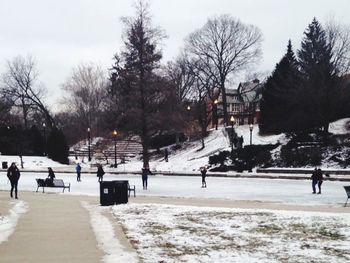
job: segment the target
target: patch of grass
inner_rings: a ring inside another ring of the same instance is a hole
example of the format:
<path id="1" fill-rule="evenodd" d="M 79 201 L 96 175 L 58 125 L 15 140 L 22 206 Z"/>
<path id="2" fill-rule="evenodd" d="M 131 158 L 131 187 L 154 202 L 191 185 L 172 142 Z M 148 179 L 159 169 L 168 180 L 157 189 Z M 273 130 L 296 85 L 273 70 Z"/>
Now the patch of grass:
<path id="1" fill-rule="evenodd" d="M 282 227 L 278 226 L 275 224 L 264 224 L 262 225 L 258 225 L 257 229 L 256 227 L 255 230 L 256 232 L 264 234 L 269 234 L 267 235 L 278 233 L 282 231 L 283 230 Z"/>
<path id="2" fill-rule="evenodd" d="M 334 247 L 324 247 L 323 250 L 324 250 L 326 254 L 331 254 L 336 256 L 340 258 L 346 259 L 350 261 L 350 252 L 349 250 L 333 248 Z"/>
<path id="3" fill-rule="evenodd" d="M 148 222 L 143 225 L 145 226 L 143 226 L 146 232 L 154 236 L 164 235 L 165 234 L 172 230 L 172 229 L 166 226 L 167 225 L 160 224 L 153 222 Z"/>
<path id="4" fill-rule="evenodd" d="M 325 239 L 338 240 L 344 240 L 346 239 L 344 235 L 340 234 L 338 230 L 334 229 L 332 230 L 325 227 L 318 228 L 316 233 Z"/>

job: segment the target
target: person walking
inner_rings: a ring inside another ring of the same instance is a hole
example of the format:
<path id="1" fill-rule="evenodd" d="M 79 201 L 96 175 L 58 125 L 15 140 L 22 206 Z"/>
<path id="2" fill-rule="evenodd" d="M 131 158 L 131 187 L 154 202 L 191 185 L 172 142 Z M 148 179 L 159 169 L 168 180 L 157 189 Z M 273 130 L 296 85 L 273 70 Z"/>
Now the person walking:
<path id="1" fill-rule="evenodd" d="M 321 186 L 323 182 L 323 174 L 321 169 L 319 169 L 321 168 L 317 169 L 317 173 L 316 174 L 317 180 L 318 190 L 319 190 L 317 194 L 321 194 Z"/>
<path id="2" fill-rule="evenodd" d="M 318 171 L 316 167 L 312 173 L 311 177 L 312 183 L 312 188 L 313 192 L 311 193 L 316 194 L 316 190 L 317 178 L 317 173 Z"/>
<path id="3" fill-rule="evenodd" d="M 78 163 L 76 167 L 77 179 L 78 183 L 79 182 L 81 181 L 80 176 L 81 178 L 81 167 L 79 163 Z"/>
<path id="4" fill-rule="evenodd" d="M 206 188 L 207 187 L 206 184 L 206 175 L 207 171 L 206 167 L 201 167 L 200 172 L 201 172 L 202 180 L 202 188 Z"/>
<path id="5" fill-rule="evenodd" d="M 153 175 L 153 174 L 150 170 L 148 166 L 147 166 L 143 168 L 142 169 L 142 178 L 143 190 L 147 190 L 148 184 L 148 175 Z"/>
<path id="6" fill-rule="evenodd" d="M 103 176 L 105 173 L 103 169 L 101 163 L 100 165 L 99 163 L 97 172 L 98 182 L 102 182 L 103 180 Z"/>
<path id="7" fill-rule="evenodd" d="M 10 195 L 12 199 L 13 197 L 13 190 L 15 190 L 15 197 L 17 200 L 18 196 L 18 183 L 20 176 L 20 172 L 15 163 L 13 162 L 9 168 L 8 168 L 7 172 L 7 176 L 11 184 L 11 188 Z"/>

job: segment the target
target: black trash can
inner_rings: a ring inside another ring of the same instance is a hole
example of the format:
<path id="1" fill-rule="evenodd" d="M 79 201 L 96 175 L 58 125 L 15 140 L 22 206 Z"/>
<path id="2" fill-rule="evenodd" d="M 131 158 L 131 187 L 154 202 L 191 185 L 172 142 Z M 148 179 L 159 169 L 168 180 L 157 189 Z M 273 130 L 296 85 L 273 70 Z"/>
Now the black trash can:
<path id="1" fill-rule="evenodd" d="M 115 184 L 115 203 L 118 204 L 124 204 L 128 203 L 128 180 L 121 180 L 117 181 L 113 181 Z"/>
<path id="2" fill-rule="evenodd" d="M 103 181 L 101 182 L 100 183 L 100 202 L 101 206 L 105 206 L 114 205 L 115 203 L 115 183 L 112 181 Z"/>
<path id="3" fill-rule="evenodd" d="M 8 162 L 4 161 L 3 163 L 2 161 L 2 169 L 7 169 L 8 167 Z"/>

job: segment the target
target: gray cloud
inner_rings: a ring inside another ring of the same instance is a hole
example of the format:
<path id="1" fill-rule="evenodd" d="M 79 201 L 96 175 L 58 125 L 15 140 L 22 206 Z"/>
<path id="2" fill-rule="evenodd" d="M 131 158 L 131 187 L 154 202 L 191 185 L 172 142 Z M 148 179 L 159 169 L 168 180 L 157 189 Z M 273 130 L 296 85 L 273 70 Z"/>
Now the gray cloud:
<path id="1" fill-rule="evenodd" d="M 123 29 L 120 17 L 134 15 L 133 2 L 129 0 L 59 0 L 0 0 L 0 73 L 4 71 L 5 61 L 17 55 L 31 54 L 37 59 L 41 80 L 50 91 L 49 101 L 51 105 L 61 94 L 60 85 L 68 76 L 72 68 L 83 61 L 92 61 L 98 63 L 105 69 L 111 67 L 113 55 L 122 47 L 121 34 Z M 151 0 L 151 10 L 154 24 L 163 28 L 168 36 L 164 41 L 163 45 L 164 60 L 169 60 L 175 57 L 183 45 L 184 38 L 191 32 L 202 26 L 210 16 L 228 13 L 239 18 L 245 23 L 253 24 L 259 27 L 264 34 L 263 53 L 263 60 L 256 70 L 271 70 L 285 52 L 288 39 L 291 39 L 295 48 L 299 47 L 303 32 L 314 16 L 322 22 L 330 13 L 343 22 L 350 24 L 350 18 L 347 14 L 350 5 L 348 0 L 310 0 L 306 1 L 298 0 L 291 1 L 285 0 L 189 0 L 168 1 L 164 0 Z"/>

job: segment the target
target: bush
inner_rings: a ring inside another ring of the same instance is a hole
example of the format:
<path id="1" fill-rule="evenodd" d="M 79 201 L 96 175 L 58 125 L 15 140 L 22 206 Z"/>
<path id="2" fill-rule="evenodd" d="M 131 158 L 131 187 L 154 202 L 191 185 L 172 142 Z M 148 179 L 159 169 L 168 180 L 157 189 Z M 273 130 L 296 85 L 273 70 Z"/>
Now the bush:
<path id="1" fill-rule="evenodd" d="M 161 135 L 157 135 L 151 138 L 150 143 L 150 147 L 154 149 L 159 149 L 159 148 L 174 144 L 176 143 L 176 134 L 163 134 Z M 180 134 L 179 135 L 179 141 L 182 142 L 186 139 L 184 134 L 182 133 Z"/>
<path id="2" fill-rule="evenodd" d="M 209 164 L 216 165 L 220 164 L 220 168 L 211 169 L 211 171 L 217 170 L 222 172 L 230 170 L 241 172 L 245 170 L 251 171 L 253 167 L 260 166 L 265 167 L 271 165 L 272 159 L 270 151 L 276 148 L 280 144 L 270 145 L 249 145 L 239 149 L 235 149 L 232 154 L 228 151 L 223 151 L 218 154 L 209 157 Z M 232 166 L 225 166 L 225 161 L 230 157 L 232 161 Z"/>
<path id="3" fill-rule="evenodd" d="M 322 160 L 322 151 L 321 147 L 313 146 L 305 147 L 307 146 L 291 148 L 287 146 L 283 146 L 281 150 L 281 166 L 290 167 L 296 167 L 305 166 L 309 165 L 316 166 L 320 165 Z"/>
<path id="4" fill-rule="evenodd" d="M 220 154 L 213 155 L 209 157 L 209 164 L 212 165 L 216 165 L 220 164 L 220 166 L 224 166 L 225 161 L 227 160 L 230 155 L 230 152 L 228 151 L 222 151 L 218 153 Z"/>

